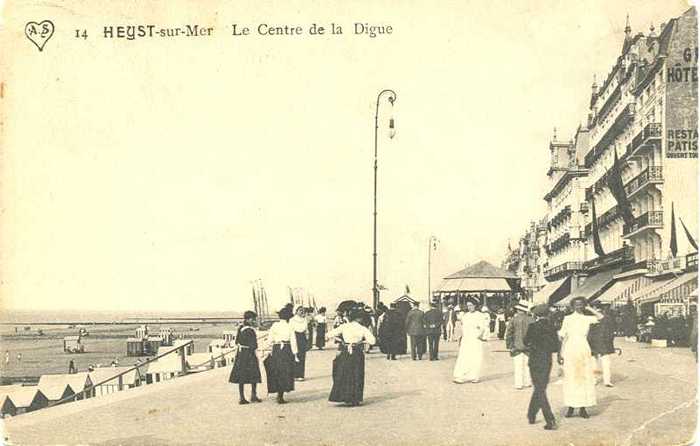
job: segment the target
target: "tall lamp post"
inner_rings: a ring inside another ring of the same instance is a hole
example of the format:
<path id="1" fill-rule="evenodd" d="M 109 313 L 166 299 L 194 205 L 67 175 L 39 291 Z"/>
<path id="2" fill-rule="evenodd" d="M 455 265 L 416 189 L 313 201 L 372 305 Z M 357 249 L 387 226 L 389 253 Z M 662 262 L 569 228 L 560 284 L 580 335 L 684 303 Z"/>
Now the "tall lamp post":
<path id="1" fill-rule="evenodd" d="M 432 303 L 431 276 L 431 255 L 433 251 L 437 249 L 437 245 L 439 240 L 432 234 L 428 240 L 428 304 Z"/>
<path id="2" fill-rule="evenodd" d="M 379 302 L 379 291 L 377 277 L 377 178 L 378 160 L 377 155 L 379 122 L 378 118 L 380 101 L 382 97 L 387 96 L 388 101 L 392 108 L 397 96 L 392 89 L 383 89 L 377 96 L 375 114 L 374 155 L 374 201 L 373 224 L 373 288 L 373 307 L 376 312 Z M 389 138 L 395 137 L 395 128 L 393 116 L 389 121 Z"/>

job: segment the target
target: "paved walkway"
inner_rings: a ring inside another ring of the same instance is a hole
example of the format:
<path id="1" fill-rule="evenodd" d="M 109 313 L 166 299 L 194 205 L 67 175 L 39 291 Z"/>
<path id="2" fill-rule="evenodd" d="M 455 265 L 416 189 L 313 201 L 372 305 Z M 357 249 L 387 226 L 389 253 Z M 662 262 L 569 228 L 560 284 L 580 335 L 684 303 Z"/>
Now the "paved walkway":
<path id="1" fill-rule="evenodd" d="M 367 357 L 365 404 L 356 409 L 327 403 L 333 351 L 311 351 L 307 359 L 307 381 L 297 384 L 297 390 L 288 396 L 289 405 L 276 405 L 272 396 L 260 404 L 241 406 L 237 404 L 237 389 L 227 383 L 228 367 L 99 398 L 47 409 L 6 420 L 6 435 L 13 444 L 168 445 L 241 444 L 298 445 L 394 445 L 403 444 L 462 445 L 675 445 L 688 443 L 696 430 L 696 366 L 693 356 L 685 349 L 657 349 L 618 340 L 616 344 L 624 350 L 623 355 L 615 358 L 613 368 L 614 388 L 598 387 L 598 406 L 592 410 L 590 420 L 563 418 L 562 385 L 552 384 L 549 389 L 550 400 L 560 423 L 558 431 L 544 431 L 541 418 L 533 427 L 524 418 L 531 391 L 513 389 L 512 363 L 502 341 L 489 341 L 482 383 L 455 385 L 450 380 L 456 353 L 456 344 L 446 344 L 439 362 L 413 361 L 406 357 L 389 363 L 378 352 Z"/>

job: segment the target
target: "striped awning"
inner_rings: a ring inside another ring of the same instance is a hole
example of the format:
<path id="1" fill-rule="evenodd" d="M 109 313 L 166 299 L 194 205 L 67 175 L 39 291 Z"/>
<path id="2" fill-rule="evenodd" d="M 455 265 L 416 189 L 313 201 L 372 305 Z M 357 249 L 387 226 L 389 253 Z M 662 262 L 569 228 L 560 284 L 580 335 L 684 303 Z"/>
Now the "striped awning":
<path id="1" fill-rule="evenodd" d="M 612 285 L 613 277 L 620 272 L 620 269 L 614 269 L 596 273 L 586 278 L 582 286 L 574 290 L 565 298 L 556 303 L 557 306 L 568 306 L 575 297 L 583 297 L 590 301 L 595 299 Z"/>
<path id="2" fill-rule="evenodd" d="M 597 297 L 596 302 L 607 304 L 611 304 L 616 301 L 620 300 L 620 296 L 623 296 L 626 290 L 634 286 L 636 279 L 634 278 L 630 278 L 626 279 L 619 279 L 614 282 L 610 287 Z"/>
<path id="3" fill-rule="evenodd" d="M 698 272 L 686 272 L 665 280 L 656 282 L 653 286 L 649 286 L 638 295 L 634 297 L 633 301 L 639 305 L 646 303 L 655 302 L 661 300 L 667 303 L 680 302 L 684 302 L 687 297 L 693 289 L 697 287 L 697 282 Z"/>
<path id="4" fill-rule="evenodd" d="M 488 277 L 470 277 L 466 278 L 444 279 L 436 291 L 444 293 L 457 292 L 499 292 L 497 291 L 508 292 L 512 290 L 506 279 L 502 278 Z"/>
<path id="5" fill-rule="evenodd" d="M 544 304 L 552 304 L 566 297 L 571 291 L 571 277 L 569 276 L 553 282 L 548 283 L 540 290 L 535 293 L 533 297 L 533 305 Z"/>

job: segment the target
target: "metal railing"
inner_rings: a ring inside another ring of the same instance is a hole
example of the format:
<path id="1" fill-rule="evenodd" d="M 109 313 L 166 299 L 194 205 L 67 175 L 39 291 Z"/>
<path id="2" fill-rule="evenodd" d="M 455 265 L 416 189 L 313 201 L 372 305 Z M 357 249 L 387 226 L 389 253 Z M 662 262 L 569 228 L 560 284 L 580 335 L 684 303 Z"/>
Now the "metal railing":
<path id="1" fill-rule="evenodd" d="M 639 147 L 645 146 L 650 139 L 654 138 L 654 139 L 662 137 L 662 132 L 661 123 L 649 123 L 635 136 L 630 144 L 628 144 L 626 150 L 627 156 L 631 156 Z"/>
<path id="2" fill-rule="evenodd" d="M 92 393 L 93 390 L 98 387 L 116 379 L 118 380 L 118 387 L 121 391 L 123 387 L 123 376 L 136 370 L 139 373 L 138 369 L 147 365 L 165 356 L 182 351 L 183 358 L 185 353 L 185 348 L 194 343 L 191 340 L 183 344 L 173 348 L 146 361 L 140 364 L 130 367 L 126 370 L 112 376 L 97 383 L 93 383 L 89 386 L 74 394 L 58 400 L 54 405 L 57 405 L 65 402 L 78 400 L 79 397 L 86 398 L 86 392 Z"/>
<path id="3" fill-rule="evenodd" d="M 649 211 L 636 218 L 634 222 L 630 225 L 623 225 L 623 235 L 627 235 L 649 226 L 654 226 L 663 227 L 663 211 Z"/>
<path id="4" fill-rule="evenodd" d="M 625 184 L 624 189 L 628 197 L 650 182 L 658 182 L 663 181 L 662 166 L 650 166 L 645 169 L 638 175 Z"/>

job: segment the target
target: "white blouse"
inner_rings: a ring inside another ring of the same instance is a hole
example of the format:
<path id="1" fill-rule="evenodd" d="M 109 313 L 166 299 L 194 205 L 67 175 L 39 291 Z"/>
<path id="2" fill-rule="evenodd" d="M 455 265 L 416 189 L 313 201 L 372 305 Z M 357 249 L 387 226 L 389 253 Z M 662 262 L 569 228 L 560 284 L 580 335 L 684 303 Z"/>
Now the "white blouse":
<path id="1" fill-rule="evenodd" d="M 281 320 L 274 323 L 268 332 L 267 340 L 270 347 L 273 344 L 285 342 L 290 344 L 293 353 L 296 354 L 298 351 L 297 346 L 296 337 L 293 333 L 291 326 L 287 321 Z"/>
<path id="2" fill-rule="evenodd" d="M 376 340 L 371 331 L 367 328 L 359 323 L 354 321 L 354 322 L 345 323 L 330 331 L 327 336 L 330 337 L 342 335 L 344 343 L 359 343 L 364 340 L 371 344 L 375 344 Z"/>
<path id="3" fill-rule="evenodd" d="M 308 328 L 308 322 L 306 318 L 295 315 L 290 319 L 289 323 L 294 331 L 300 333 L 305 333 Z"/>
<path id="4" fill-rule="evenodd" d="M 325 315 L 318 314 L 315 318 L 316 323 L 321 324 L 326 324 L 327 320 Z"/>

